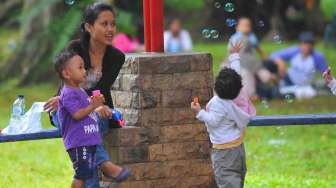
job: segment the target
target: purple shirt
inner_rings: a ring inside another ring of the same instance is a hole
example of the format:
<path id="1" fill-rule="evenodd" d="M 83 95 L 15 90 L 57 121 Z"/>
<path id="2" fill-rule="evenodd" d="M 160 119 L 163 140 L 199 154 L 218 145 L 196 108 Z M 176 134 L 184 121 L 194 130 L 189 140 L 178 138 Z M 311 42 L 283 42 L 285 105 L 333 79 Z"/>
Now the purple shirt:
<path id="1" fill-rule="evenodd" d="M 61 131 L 65 147 L 67 150 L 73 148 L 84 146 L 88 146 L 100 144 L 102 141 L 100 136 L 99 131 L 97 120 L 97 113 L 93 112 L 80 120 L 76 120 L 71 116 L 81 109 L 87 107 L 89 104 L 89 97 L 84 90 L 67 86 L 64 86 L 61 91 L 60 97 L 59 108 L 59 116 L 61 127 Z"/>

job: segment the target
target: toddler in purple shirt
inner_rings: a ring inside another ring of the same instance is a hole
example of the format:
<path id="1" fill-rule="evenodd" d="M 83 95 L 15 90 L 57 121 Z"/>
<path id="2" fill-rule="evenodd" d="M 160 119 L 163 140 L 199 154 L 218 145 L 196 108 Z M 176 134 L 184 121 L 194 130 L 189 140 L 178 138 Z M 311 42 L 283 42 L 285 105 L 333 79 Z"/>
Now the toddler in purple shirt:
<path id="1" fill-rule="evenodd" d="M 92 178 L 94 171 L 97 170 L 95 166 L 95 159 L 96 145 L 102 143 L 97 122 L 97 116 L 95 109 L 104 104 L 104 99 L 103 95 L 89 97 L 84 90 L 80 88 L 80 84 L 84 82 L 86 78 L 86 72 L 83 60 L 80 56 L 70 51 L 66 51 L 57 56 L 55 63 L 55 69 L 64 83 L 64 85 L 61 91 L 58 111 L 64 145 L 72 162 L 75 173 L 71 188 L 83 188 L 85 180 Z"/>

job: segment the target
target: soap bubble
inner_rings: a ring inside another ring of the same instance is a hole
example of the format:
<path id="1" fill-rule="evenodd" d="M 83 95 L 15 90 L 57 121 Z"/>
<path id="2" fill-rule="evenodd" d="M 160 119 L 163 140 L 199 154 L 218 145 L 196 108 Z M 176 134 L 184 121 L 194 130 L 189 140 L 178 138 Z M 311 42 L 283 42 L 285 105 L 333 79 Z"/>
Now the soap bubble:
<path id="1" fill-rule="evenodd" d="M 285 95 L 285 101 L 288 103 L 292 103 L 294 100 L 294 96 L 289 94 Z"/>
<path id="2" fill-rule="evenodd" d="M 260 27 L 264 27 L 265 25 L 264 21 L 260 20 L 259 22 L 258 20 L 258 26 Z"/>
<path id="3" fill-rule="evenodd" d="M 69 5 L 73 5 L 75 2 L 75 0 L 65 0 L 65 4 Z"/>
<path id="4" fill-rule="evenodd" d="M 229 18 L 227 19 L 226 20 L 226 24 L 230 27 L 232 27 L 236 25 L 237 23 L 238 22 L 234 19 Z"/>
<path id="5" fill-rule="evenodd" d="M 280 36 L 278 35 L 276 35 L 273 37 L 273 41 L 278 44 L 281 44 L 282 42 L 282 40 Z"/>
<path id="6" fill-rule="evenodd" d="M 235 8 L 233 3 L 226 3 L 224 7 L 224 10 L 227 12 L 233 12 Z"/>
<path id="7" fill-rule="evenodd" d="M 211 36 L 210 30 L 208 29 L 203 29 L 202 32 L 202 36 L 205 38 L 209 39 Z"/>
<path id="8" fill-rule="evenodd" d="M 219 37 L 219 32 L 216 30 L 214 29 L 210 31 L 211 38 L 216 39 Z"/>
<path id="9" fill-rule="evenodd" d="M 262 106 L 266 109 L 270 108 L 269 107 L 269 105 L 267 99 L 262 99 L 261 102 Z"/>
<path id="10" fill-rule="evenodd" d="M 215 8 L 220 8 L 221 7 L 221 3 L 219 2 L 215 2 L 214 5 Z"/>

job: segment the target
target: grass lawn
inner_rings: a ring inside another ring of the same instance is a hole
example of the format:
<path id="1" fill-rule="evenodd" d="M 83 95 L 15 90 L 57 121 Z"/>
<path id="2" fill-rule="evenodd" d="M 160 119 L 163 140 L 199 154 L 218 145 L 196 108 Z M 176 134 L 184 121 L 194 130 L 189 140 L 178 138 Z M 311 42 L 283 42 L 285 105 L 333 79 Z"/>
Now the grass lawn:
<path id="1" fill-rule="evenodd" d="M 247 154 L 248 170 L 245 187 L 250 188 L 323 188 L 336 188 L 336 162 L 335 158 L 336 154 L 336 125 L 318 125 L 308 126 L 263 127 L 249 127 L 245 144 Z M 68 187 L 72 178 L 72 168 L 60 139 L 46 140 L 0 144 L 0 188 L 51 188 Z M 260 103 L 256 104 L 259 115 L 274 114 L 322 113 L 330 113 L 336 111 L 336 98 L 332 96 L 320 97 L 309 100 L 289 102 L 277 100 L 269 102 L 267 106 Z M 26 107 L 30 106 L 32 101 L 44 101 L 54 94 L 56 87 L 48 84 L 34 86 L 27 88 L 13 88 L 14 80 L 5 84 L 1 83 L 0 98 L 0 127 L 5 127 L 7 123 L 11 104 L 17 94 L 24 94 L 26 98 Z M 214 71 L 218 73 L 219 62 L 224 58 L 226 51 L 226 44 L 196 44 L 195 51 L 210 51 L 214 57 Z M 287 45 L 264 44 L 267 52 L 277 49 Z M 336 57 L 332 50 L 322 49 L 326 54 L 329 62 Z M 47 115 L 43 115 L 43 124 L 48 127 Z"/>

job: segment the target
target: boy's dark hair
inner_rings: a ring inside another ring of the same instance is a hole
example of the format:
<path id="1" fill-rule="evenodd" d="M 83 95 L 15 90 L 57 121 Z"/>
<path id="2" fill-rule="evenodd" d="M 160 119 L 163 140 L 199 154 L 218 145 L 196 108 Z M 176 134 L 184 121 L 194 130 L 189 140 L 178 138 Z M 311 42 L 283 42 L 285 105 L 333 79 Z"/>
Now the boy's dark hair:
<path id="1" fill-rule="evenodd" d="M 76 55 L 78 54 L 73 51 L 66 50 L 66 51 L 61 52 L 54 60 L 54 67 L 60 78 L 63 79 L 62 72 L 64 69 L 64 68 L 71 58 L 75 56 Z"/>
<path id="2" fill-rule="evenodd" d="M 242 79 L 240 75 L 234 70 L 229 68 L 223 68 L 220 72 L 216 78 L 215 85 L 215 91 L 219 97 L 223 99 L 227 99 L 231 100 L 236 98 L 238 95 L 242 87 Z"/>
<path id="3" fill-rule="evenodd" d="M 305 32 L 300 33 L 299 38 L 300 42 L 314 44 L 315 42 L 315 38 L 313 32 L 309 31 L 305 31 Z"/>

